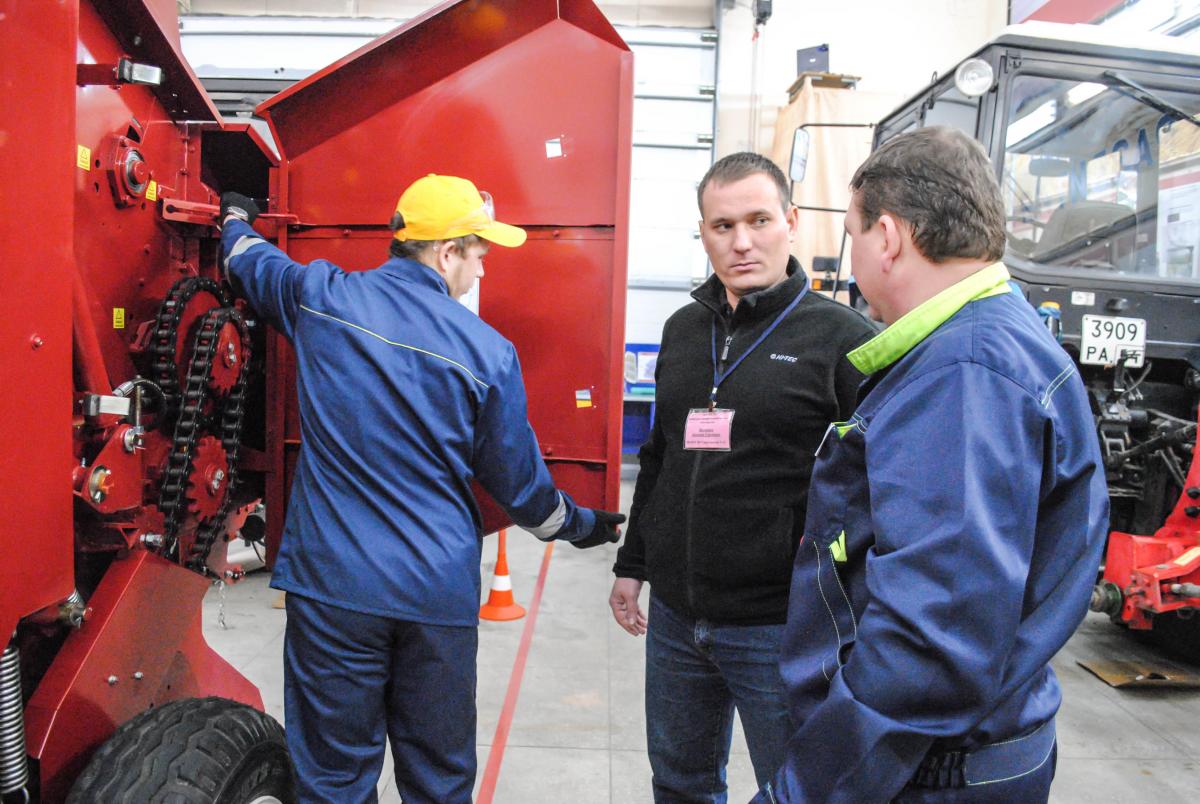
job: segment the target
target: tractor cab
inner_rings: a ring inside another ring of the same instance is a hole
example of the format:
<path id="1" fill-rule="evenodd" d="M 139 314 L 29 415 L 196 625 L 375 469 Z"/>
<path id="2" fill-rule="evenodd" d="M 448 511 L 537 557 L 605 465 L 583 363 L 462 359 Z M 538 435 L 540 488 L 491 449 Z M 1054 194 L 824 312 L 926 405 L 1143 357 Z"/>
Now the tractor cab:
<path id="1" fill-rule="evenodd" d="M 1019 288 L 1075 362 L 1089 391 L 1108 478 L 1112 529 L 1106 561 L 1091 607 L 1134 629 L 1148 629 L 1200 660 L 1200 561 L 1200 457 L 1196 457 L 1197 401 L 1200 396 L 1200 54 L 1193 43 L 1166 36 L 1118 34 L 1097 26 L 1027 23 L 1009 28 L 875 125 L 874 147 L 904 132 L 931 125 L 955 126 L 983 143 L 995 167 L 1007 217 L 1006 265 Z M 806 158 L 806 134 L 797 131 L 792 166 Z"/>
<path id="2" fill-rule="evenodd" d="M 1010 28 L 904 104 L 876 126 L 875 147 L 900 133 L 929 125 L 955 126 L 982 142 L 995 166 L 1007 214 L 1007 246 L 1004 261 L 1021 289 L 1077 363 L 1092 393 L 1102 446 L 1108 463 L 1114 529 L 1151 532 L 1160 525 L 1183 488 L 1192 439 L 1183 438 L 1164 450 L 1135 450 L 1139 445 L 1196 421 L 1196 402 L 1200 384 L 1200 53 L 1183 41 L 1166 36 L 1115 34 L 1097 26 L 1028 23 Z"/>

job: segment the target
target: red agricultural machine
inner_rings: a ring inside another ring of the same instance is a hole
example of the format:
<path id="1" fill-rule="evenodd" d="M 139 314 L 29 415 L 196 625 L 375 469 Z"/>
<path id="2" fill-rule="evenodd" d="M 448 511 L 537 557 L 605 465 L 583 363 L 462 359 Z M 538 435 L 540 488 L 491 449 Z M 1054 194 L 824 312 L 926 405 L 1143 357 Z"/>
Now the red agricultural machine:
<path id="1" fill-rule="evenodd" d="M 517 345 L 525 370 L 532 421 L 555 479 L 586 506 L 618 505 L 622 351 L 632 89 L 631 53 L 589 0 L 504 0 L 446 3 L 265 103 L 279 155 L 245 122 L 223 121 L 181 54 L 175 0 L 65 0 L 0 6 L 0 174 L 6 206 L 0 220 L 0 377 L 10 390 L 0 402 L 0 484 L 5 535 L 0 587 L 0 629 L 10 636 L 0 664 L 0 797 L 4 801 L 287 801 L 291 774 L 279 724 L 261 712 L 259 691 L 207 646 L 201 632 L 201 600 L 213 582 L 236 582 L 242 570 L 227 563 L 227 542 L 265 531 L 269 548 L 278 543 L 300 438 L 290 353 L 281 337 L 258 325 L 221 281 L 214 219 L 220 193 L 230 189 L 256 198 L 267 211 L 259 228 L 302 262 L 323 256 L 353 270 L 382 263 L 390 237 L 386 224 L 401 188 L 434 171 L 467 176 L 497 197 L 504 218 L 529 228 L 529 244 L 515 253 L 490 256 L 479 313 Z M 499 510 L 481 499 L 486 533 L 507 523 Z M 528 304 L 532 291 L 554 303 Z"/>

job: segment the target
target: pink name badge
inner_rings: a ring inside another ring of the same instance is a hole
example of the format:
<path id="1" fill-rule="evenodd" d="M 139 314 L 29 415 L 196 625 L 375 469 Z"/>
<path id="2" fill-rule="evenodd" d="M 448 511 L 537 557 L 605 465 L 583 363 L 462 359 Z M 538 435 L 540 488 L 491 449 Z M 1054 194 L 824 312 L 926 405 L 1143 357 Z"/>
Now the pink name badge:
<path id="1" fill-rule="evenodd" d="M 701 409 L 692 409 L 689 413 L 685 424 L 684 449 L 689 450 L 722 451 L 731 451 L 731 426 L 735 410 L 718 408 L 713 410 Z"/>

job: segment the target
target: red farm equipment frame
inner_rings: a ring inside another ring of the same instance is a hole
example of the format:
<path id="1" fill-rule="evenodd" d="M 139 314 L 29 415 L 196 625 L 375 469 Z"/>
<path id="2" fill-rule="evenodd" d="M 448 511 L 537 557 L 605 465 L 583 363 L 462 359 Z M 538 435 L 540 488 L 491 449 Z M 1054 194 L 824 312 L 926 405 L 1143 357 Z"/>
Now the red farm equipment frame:
<path id="1" fill-rule="evenodd" d="M 0 662 L 0 797 L 5 801 L 111 800 L 124 783 L 114 752 L 165 750 L 136 742 L 137 724 L 195 721 L 201 743 L 205 726 L 253 725 L 269 783 L 287 783 L 280 728 L 262 714 L 259 691 L 207 646 L 201 632 L 201 600 L 213 581 L 236 582 L 242 571 L 226 562 L 226 544 L 264 502 L 269 546 L 277 545 L 299 439 L 290 351 L 280 337 L 258 326 L 220 282 L 214 221 L 220 192 L 234 190 L 261 199 L 268 210 L 259 228 L 301 261 L 323 256 L 353 270 L 383 262 L 394 199 L 411 180 L 431 171 L 467 176 L 498 198 L 502 218 L 530 229 L 529 244 L 511 254 L 492 253 L 479 313 L 516 344 L 524 366 L 532 421 L 555 479 L 585 506 L 618 505 L 624 300 L 632 104 L 632 55 L 589 0 L 505 0 L 446 3 L 263 104 L 281 153 L 279 157 L 247 124 L 223 121 L 181 54 L 175 0 L 69 0 L 8 4 L 0 18 L 0 175 L 6 202 L 0 221 L 0 288 L 7 310 L 0 318 L 0 378 L 10 390 L 0 402 L 0 482 L 6 537 L 0 589 L 0 629 L 11 636 Z M 488 532 L 508 523 L 497 507 L 481 499 Z"/>

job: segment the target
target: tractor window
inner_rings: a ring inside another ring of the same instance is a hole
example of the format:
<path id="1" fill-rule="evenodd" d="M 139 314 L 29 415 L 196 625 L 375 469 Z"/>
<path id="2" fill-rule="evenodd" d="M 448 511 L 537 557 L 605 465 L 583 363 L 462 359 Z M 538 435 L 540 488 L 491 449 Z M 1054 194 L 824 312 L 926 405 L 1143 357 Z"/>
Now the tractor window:
<path id="1" fill-rule="evenodd" d="M 943 125 L 955 128 L 971 137 L 976 137 L 976 124 L 978 115 L 979 99 L 965 96 L 952 83 L 947 85 L 946 90 L 931 100 L 931 105 L 925 113 L 923 126 Z"/>
<path id="2" fill-rule="evenodd" d="M 1136 277 L 1200 283 L 1200 128 L 1141 100 L 1122 87 L 1102 83 L 1023 75 L 1012 81 L 1009 99 L 1002 188 L 1006 203 L 1010 253 L 1029 261 L 1065 268 L 1098 270 Z M 1160 97 L 1193 116 L 1200 110 L 1200 94 L 1154 89 Z"/>

